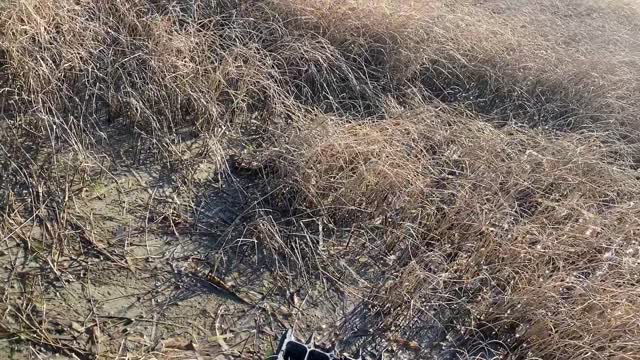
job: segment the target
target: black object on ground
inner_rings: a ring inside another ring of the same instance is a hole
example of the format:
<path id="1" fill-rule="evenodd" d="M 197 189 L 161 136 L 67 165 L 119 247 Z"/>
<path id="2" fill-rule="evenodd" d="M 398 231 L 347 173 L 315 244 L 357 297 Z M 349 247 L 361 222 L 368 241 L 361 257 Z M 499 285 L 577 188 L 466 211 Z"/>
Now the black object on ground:
<path id="1" fill-rule="evenodd" d="M 309 339 L 306 343 L 296 340 L 291 329 L 290 329 L 285 332 L 281 338 L 276 354 L 270 357 L 269 360 L 363 360 L 362 357 L 354 358 L 344 356 L 340 356 L 334 351 L 327 351 L 317 347 L 313 340 L 313 337 Z"/>

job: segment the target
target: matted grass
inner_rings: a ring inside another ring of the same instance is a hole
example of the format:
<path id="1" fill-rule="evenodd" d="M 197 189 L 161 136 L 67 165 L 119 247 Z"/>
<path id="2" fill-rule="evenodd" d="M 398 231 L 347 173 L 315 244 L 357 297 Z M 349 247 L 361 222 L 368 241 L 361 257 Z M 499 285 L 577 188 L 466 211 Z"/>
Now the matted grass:
<path id="1" fill-rule="evenodd" d="M 226 302 L 193 288 L 192 296 L 221 305 L 210 324 L 190 324 L 192 311 L 173 311 L 177 323 L 162 321 L 157 305 L 171 286 L 157 285 L 178 274 L 182 282 L 193 261 L 209 264 L 208 280 L 268 319 L 273 329 L 293 324 L 306 330 L 323 331 L 330 342 L 346 334 L 357 339 L 352 343 L 377 353 L 394 352 L 395 356 L 473 358 L 640 359 L 640 278 L 638 140 L 640 101 L 640 9 L 636 2 L 581 0 L 402 1 L 354 0 L 335 1 L 269 0 L 56 1 L 12 0 L 0 5 L 0 200 L 3 273 L 6 277 L 0 332 L 14 349 L 31 348 L 31 355 L 52 351 L 82 358 L 157 355 L 162 338 L 189 327 L 194 339 L 205 337 L 222 353 L 260 358 L 271 335 L 255 323 L 253 346 L 233 344 L 219 330 Z M 156 313 L 136 341 L 115 336 L 122 318 L 107 314 L 106 300 L 88 290 L 96 280 L 96 272 L 115 271 L 115 279 L 135 278 L 134 286 L 164 289 L 130 309 Z M 57 305 L 58 289 L 82 293 L 83 298 L 59 315 L 46 310 Z M 250 282 L 234 273 L 251 270 L 271 291 L 245 290 L 224 283 Z M 344 299 L 343 313 L 327 309 L 319 292 Z M 326 324 L 300 315 L 304 310 L 326 315 Z M 233 210 L 205 210 L 217 201 Z M 295 309 L 284 320 L 278 311 L 290 305 Z M 205 351 L 187 343 L 178 350 Z"/>

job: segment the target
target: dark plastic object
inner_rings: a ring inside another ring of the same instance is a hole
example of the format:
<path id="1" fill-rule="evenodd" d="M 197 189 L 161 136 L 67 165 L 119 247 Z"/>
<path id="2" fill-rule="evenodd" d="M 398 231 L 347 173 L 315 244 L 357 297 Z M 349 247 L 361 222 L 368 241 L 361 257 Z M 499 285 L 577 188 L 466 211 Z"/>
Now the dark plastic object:
<path id="1" fill-rule="evenodd" d="M 318 348 L 314 342 L 312 337 L 305 343 L 296 340 L 292 330 L 287 330 L 281 338 L 276 354 L 268 358 L 271 360 L 363 360 L 362 357 L 354 358 L 343 356 L 338 356 L 335 351 L 327 352 L 322 349 Z"/>

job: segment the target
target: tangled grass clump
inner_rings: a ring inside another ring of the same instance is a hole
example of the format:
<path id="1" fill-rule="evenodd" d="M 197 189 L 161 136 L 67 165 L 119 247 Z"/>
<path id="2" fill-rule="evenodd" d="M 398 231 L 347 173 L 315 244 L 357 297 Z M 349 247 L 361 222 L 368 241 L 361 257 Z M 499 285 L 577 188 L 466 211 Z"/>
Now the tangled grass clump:
<path id="1" fill-rule="evenodd" d="M 636 173 L 609 155 L 605 146 L 588 136 L 574 135 L 553 139 L 540 132 L 511 128 L 496 129 L 480 121 L 429 111 L 421 114 L 409 113 L 380 122 L 304 124 L 301 131 L 285 141 L 291 148 L 278 159 L 288 192 L 298 193 L 296 207 L 323 217 L 325 223 L 348 228 L 368 228 L 374 236 L 356 236 L 348 241 L 373 259 L 392 259 L 383 270 L 366 270 L 378 274 L 380 283 L 390 285 L 369 296 L 383 320 L 380 329 L 405 332 L 420 342 L 420 333 L 413 333 L 415 317 L 433 316 L 432 304 L 446 303 L 464 308 L 465 315 L 439 321 L 455 323 L 463 328 L 456 343 L 457 351 L 470 351 L 469 356 L 476 356 L 484 346 L 495 346 L 515 356 L 531 353 L 546 359 L 569 353 L 579 357 L 635 356 L 638 350 L 635 309 L 638 305 L 638 243 L 634 237 L 640 222 L 637 204 L 640 188 Z"/>

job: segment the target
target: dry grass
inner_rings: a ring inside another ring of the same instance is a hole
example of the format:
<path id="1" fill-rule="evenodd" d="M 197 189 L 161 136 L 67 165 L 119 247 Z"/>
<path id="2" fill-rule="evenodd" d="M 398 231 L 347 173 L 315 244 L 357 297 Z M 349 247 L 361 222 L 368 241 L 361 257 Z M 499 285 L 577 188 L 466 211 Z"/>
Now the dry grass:
<path id="1" fill-rule="evenodd" d="M 544 133 L 508 128 L 498 130 L 475 119 L 467 119 L 434 112 L 405 114 L 379 122 L 306 124 L 301 135 L 287 141 L 292 147 L 281 160 L 289 185 L 300 194 L 298 208 L 323 210 L 326 222 L 375 229 L 377 236 L 351 239 L 373 259 L 390 259 L 381 278 L 393 283 L 370 299 L 386 320 L 383 329 L 411 333 L 412 317 L 442 301 L 464 306 L 469 311 L 459 319 L 465 341 L 498 340 L 503 348 L 524 356 L 529 351 L 543 358 L 554 358 L 569 352 L 577 357 L 636 357 L 638 348 L 635 310 L 638 305 L 638 245 L 632 234 L 639 221 L 636 200 L 640 189 L 636 174 L 607 156 L 607 149 L 591 138 L 573 135 L 551 140 Z"/>
<path id="2" fill-rule="evenodd" d="M 131 268 L 129 249 L 102 244 L 93 216 L 84 217 L 75 199 L 107 178 L 125 199 L 119 212 L 140 223 L 145 237 L 163 223 L 179 241 L 192 233 L 180 223 L 195 222 L 195 204 L 202 193 L 196 178 L 204 160 L 224 179 L 233 168 L 247 171 L 260 194 L 251 208 L 256 211 L 237 237 L 240 215 L 219 236 L 226 245 L 251 239 L 250 251 L 273 258 L 266 270 L 275 277 L 303 276 L 305 284 L 317 282 L 360 300 L 370 334 L 362 345 L 407 344 L 423 358 L 428 354 L 464 358 L 589 358 L 640 359 L 640 245 L 636 238 L 640 225 L 640 179 L 637 174 L 640 101 L 640 9 L 635 2 L 582 0 L 518 0 L 409 2 L 368 0 L 320 1 L 283 0 L 75 1 L 8 0 L 0 17 L 0 167 L 0 233 L 10 255 L 0 334 L 84 358 L 102 354 L 93 341 L 88 347 L 53 336 L 69 325 L 60 317 L 53 328 L 42 309 L 52 284 L 65 283 L 66 257 L 86 257 L 82 267 Z M 155 190 L 144 200 L 146 208 L 131 212 L 121 175 L 149 167 L 166 174 L 172 191 L 153 212 Z M 439 324 L 433 337 L 421 326 L 428 322 Z M 222 250 L 213 256 L 224 261 L 233 251 Z M 18 247 L 27 254 L 24 262 L 12 252 Z M 174 194 L 188 194 L 188 206 Z"/>

